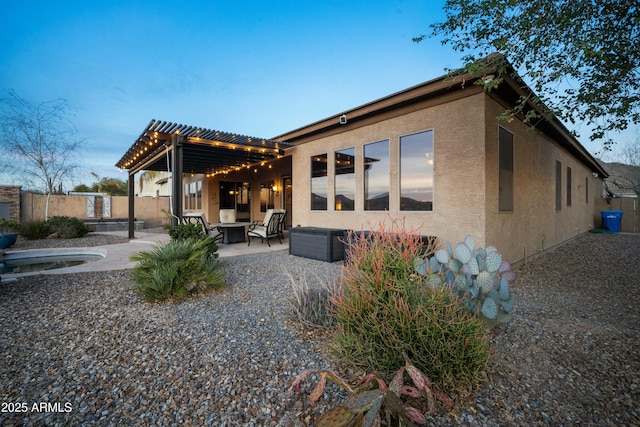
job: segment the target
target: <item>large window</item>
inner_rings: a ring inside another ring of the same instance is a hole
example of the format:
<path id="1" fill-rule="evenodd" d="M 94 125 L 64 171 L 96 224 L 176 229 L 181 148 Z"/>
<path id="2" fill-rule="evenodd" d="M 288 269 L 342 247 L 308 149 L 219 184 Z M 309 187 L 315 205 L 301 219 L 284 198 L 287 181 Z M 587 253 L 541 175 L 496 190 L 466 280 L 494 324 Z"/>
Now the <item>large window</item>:
<path id="1" fill-rule="evenodd" d="M 323 154 L 317 155 L 311 157 L 311 210 L 326 210 L 327 208 L 328 187 L 327 174 L 327 153 Z"/>
<path id="2" fill-rule="evenodd" d="M 433 208 L 433 180 L 434 176 L 433 161 L 433 131 L 427 131 L 400 137 L 400 209 L 407 211 L 431 211 Z"/>
<path id="3" fill-rule="evenodd" d="M 389 149 L 389 140 L 386 140 L 364 145 L 364 210 L 389 210 L 389 205 L 390 172 Z"/>
<path id="4" fill-rule="evenodd" d="M 513 196 L 514 192 L 513 179 L 513 134 L 500 126 L 499 129 L 499 153 L 498 157 L 499 169 L 499 212 L 513 212 Z"/>
<path id="5" fill-rule="evenodd" d="M 335 152 L 335 180 L 334 184 L 335 188 L 335 211 L 353 211 L 354 207 L 356 183 L 355 178 L 355 148 L 350 148 L 341 150 Z"/>

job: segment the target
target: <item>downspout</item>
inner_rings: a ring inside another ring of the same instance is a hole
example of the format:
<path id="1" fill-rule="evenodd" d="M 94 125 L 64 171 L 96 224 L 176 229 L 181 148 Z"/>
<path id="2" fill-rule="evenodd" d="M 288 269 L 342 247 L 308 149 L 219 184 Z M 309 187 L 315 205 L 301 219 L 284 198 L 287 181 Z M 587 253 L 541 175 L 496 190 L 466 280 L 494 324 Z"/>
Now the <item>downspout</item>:
<path id="1" fill-rule="evenodd" d="M 183 191 L 182 187 L 183 165 L 183 150 L 182 137 L 178 135 L 174 135 L 171 142 L 172 146 L 172 156 L 171 160 L 172 166 L 171 170 L 172 186 L 172 199 L 171 203 L 172 211 L 172 226 L 174 227 L 179 224 L 179 220 L 182 216 L 182 205 Z"/>

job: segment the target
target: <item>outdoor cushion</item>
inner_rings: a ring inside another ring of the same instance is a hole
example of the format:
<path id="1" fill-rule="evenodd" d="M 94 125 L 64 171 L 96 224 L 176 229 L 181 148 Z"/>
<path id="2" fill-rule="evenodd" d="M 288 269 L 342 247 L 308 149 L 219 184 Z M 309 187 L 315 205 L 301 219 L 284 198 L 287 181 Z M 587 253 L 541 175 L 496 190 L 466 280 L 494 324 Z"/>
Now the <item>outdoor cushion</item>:
<path id="1" fill-rule="evenodd" d="M 220 223 L 235 223 L 236 221 L 236 213 L 235 209 L 220 209 L 219 214 Z"/>

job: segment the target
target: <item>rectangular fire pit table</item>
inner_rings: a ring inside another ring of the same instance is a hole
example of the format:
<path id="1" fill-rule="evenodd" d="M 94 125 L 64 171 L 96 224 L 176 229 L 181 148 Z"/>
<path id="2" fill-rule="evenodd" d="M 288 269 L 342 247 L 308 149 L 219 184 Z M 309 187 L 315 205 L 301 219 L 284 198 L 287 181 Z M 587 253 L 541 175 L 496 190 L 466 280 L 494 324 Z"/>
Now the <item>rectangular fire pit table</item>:
<path id="1" fill-rule="evenodd" d="M 212 225 L 218 228 L 223 234 L 223 238 L 222 243 L 226 244 L 233 243 L 242 242 L 246 241 L 246 232 L 245 228 L 249 225 L 249 223 L 243 222 L 237 222 L 233 223 L 217 223 Z"/>

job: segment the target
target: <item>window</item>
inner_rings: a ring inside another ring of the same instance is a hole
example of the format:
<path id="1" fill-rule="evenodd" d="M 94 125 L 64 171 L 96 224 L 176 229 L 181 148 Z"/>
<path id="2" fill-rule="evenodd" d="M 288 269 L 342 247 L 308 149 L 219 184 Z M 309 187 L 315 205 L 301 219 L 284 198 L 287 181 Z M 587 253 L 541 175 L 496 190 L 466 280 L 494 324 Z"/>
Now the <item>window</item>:
<path id="1" fill-rule="evenodd" d="M 570 167 L 567 167 L 566 172 L 567 179 L 566 188 L 566 197 L 567 207 L 571 206 L 572 202 L 572 171 Z"/>
<path id="2" fill-rule="evenodd" d="M 560 161 L 556 160 L 556 169 L 555 174 L 556 184 L 555 188 L 556 192 L 556 210 L 560 212 L 562 205 L 562 165 Z"/>
<path id="3" fill-rule="evenodd" d="M 335 211 L 354 211 L 355 191 L 356 184 L 355 177 L 355 148 L 350 148 L 341 150 L 335 152 L 335 180 L 334 184 L 335 188 Z"/>
<path id="4" fill-rule="evenodd" d="M 587 205 L 589 202 L 589 178 L 587 177 L 585 177 L 585 198 Z"/>
<path id="5" fill-rule="evenodd" d="M 184 204 L 183 208 L 189 210 L 197 210 L 202 209 L 202 180 L 198 180 L 184 184 Z"/>
<path id="6" fill-rule="evenodd" d="M 499 212 L 513 212 L 513 195 L 514 191 L 513 180 L 513 134 L 500 126 L 499 128 L 499 152 L 498 156 L 499 170 L 499 181 L 498 185 L 499 201 Z"/>
<path id="7" fill-rule="evenodd" d="M 389 210 L 390 169 L 389 152 L 389 139 L 364 145 L 364 210 Z"/>
<path id="8" fill-rule="evenodd" d="M 433 181 L 434 177 L 433 160 L 433 131 L 427 131 L 400 137 L 400 209 L 407 211 L 431 211 L 433 202 Z"/>
<path id="9" fill-rule="evenodd" d="M 312 156 L 311 161 L 311 210 L 326 210 L 327 208 L 328 187 L 327 174 L 327 153 L 314 156 Z"/>
<path id="10" fill-rule="evenodd" d="M 273 209 L 275 206 L 275 197 L 273 188 L 275 184 L 273 180 L 265 181 L 260 183 L 260 211 L 265 212 L 269 209 Z"/>

